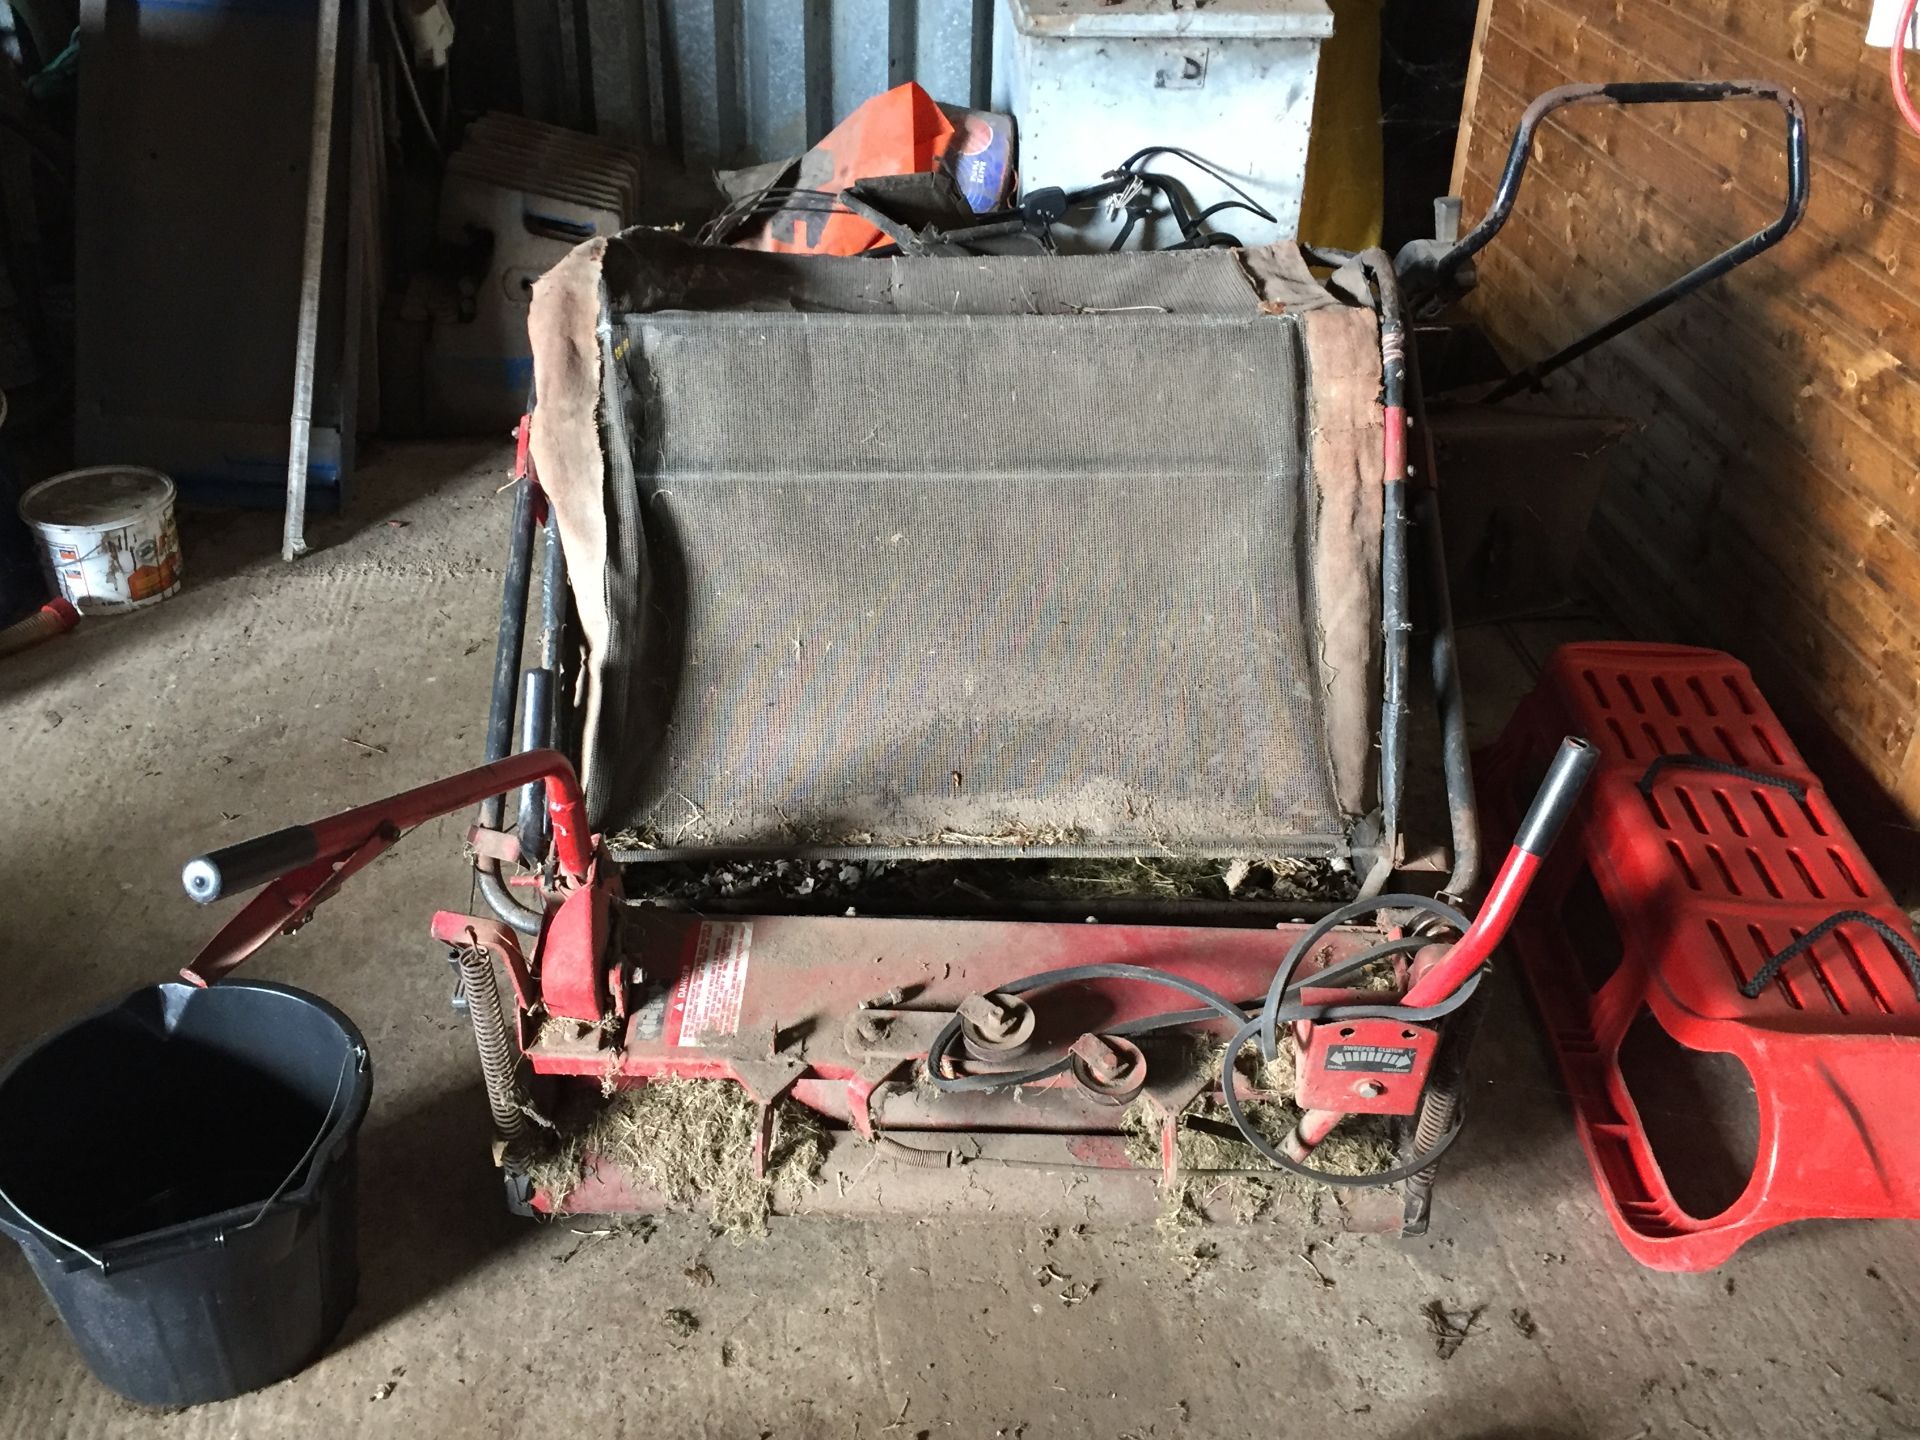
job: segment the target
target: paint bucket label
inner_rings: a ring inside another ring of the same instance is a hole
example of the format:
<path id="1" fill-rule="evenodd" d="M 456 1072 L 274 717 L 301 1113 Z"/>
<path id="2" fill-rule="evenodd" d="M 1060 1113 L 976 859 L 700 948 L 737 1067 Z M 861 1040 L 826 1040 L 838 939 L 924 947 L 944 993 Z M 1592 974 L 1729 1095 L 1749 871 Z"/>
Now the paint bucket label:
<path id="1" fill-rule="evenodd" d="M 173 507 L 174 488 L 170 479 L 156 470 L 111 466 L 71 472 L 33 487 L 20 500 L 21 517 L 40 539 L 44 567 L 52 586 L 85 614 L 109 614 L 153 604 L 177 591 L 183 568 Z"/>

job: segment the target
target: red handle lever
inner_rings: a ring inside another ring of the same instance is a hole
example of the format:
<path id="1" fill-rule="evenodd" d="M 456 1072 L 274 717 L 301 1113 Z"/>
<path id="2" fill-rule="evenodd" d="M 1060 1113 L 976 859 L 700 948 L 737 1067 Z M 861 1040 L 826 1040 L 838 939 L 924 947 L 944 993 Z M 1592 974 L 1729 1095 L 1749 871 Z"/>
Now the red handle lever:
<path id="1" fill-rule="evenodd" d="M 1472 925 L 1435 965 L 1416 978 L 1401 1003 L 1418 1009 L 1447 999 L 1484 963 L 1503 940 L 1543 860 L 1552 847 L 1598 762 L 1598 751 L 1583 738 L 1565 738 Z"/>
<path id="2" fill-rule="evenodd" d="M 297 928 L 346 878 L 380 854 L 410 828 L 537 780 L 544 780 L 556 858 L 563 876 L 577 883 L 587 880 L 592 864 L 593 842 L 585 821 L 584 802 L 571 762 L 558 751 L 543 749 L 523 752 L 341 813 L 313 824 L 290 827 L 194 858 L 183 868 L 182 883 L 188 895 L 202 904 L 264 884 L 268 887 L 230 920 L 181 974 L 202 986 L 226 974 L 274 936 Z"/>
<path id="3" fill-rule="evenodd" d="M 1399 1003 L 1412 1008 L 1426 1008 L 1448 999 L 1478 970 L 1503 940 L 1546 854 L 1550 851 L 1598 762 L 1598 751 L 1582 738 L 1565 738 L 1520 827 L 1513 844 L 1476 917 L 1462 938 L 1448 947 L 1435 964 L 1417 976 Z M 1295 1161 L 1303 1161 L 1346 1116 L 1338 1110 L 1315 1109 L 1306 1111 L 1282 1147 Z"/>

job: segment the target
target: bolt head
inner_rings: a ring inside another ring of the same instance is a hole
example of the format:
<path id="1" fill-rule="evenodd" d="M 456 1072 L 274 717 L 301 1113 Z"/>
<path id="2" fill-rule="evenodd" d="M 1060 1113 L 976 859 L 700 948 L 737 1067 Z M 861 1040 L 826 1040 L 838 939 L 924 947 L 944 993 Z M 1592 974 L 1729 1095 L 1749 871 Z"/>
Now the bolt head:
<path id="1" fill-rule="evenodd" d="M 1369 1099 L 1377 1098 L 1385 1093 L 1385 1086 L 1379 1082 L 1371 1081 L 1363 1081 L 1355 1086 L 1355 1091 L 1359 1096 Z"/>
<path id="2" fill-rule="evenodd" d="M 959 1012 L 973 1027 L 978 1034 L 990 1041 L 1005 1039 L 1014 1030 L 1017 1018 L 1014 1010 L 989 993 L 967 998 L 959 1008 Z"/>
<path id="3" fill-rule="evenodd" d="M 1125 1055 L 1099 1035 L 1090 1033 L 1080 1037 L 1071 1048 L 1071 1053 L 1078 1057 L 1095 1079 L 1104 1084 L 1112 1083 L 1122 1078 L 1129 1070 L 1129 1062 Z"/>

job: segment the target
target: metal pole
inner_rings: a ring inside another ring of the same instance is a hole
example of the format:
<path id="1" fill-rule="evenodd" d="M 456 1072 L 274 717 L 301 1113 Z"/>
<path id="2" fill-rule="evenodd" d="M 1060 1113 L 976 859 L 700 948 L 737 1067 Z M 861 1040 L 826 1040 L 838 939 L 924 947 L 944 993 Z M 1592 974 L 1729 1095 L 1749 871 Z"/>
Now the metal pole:
<path id="1" fill-rule="evenodd" d="M 291 416 L 283 558 L 290 562 L 307 552 L 304 534 L 318 326 L 321 297 L 341 6 L 340 0 L 320 0 L 316 47 L 314 103 L 310 148 L 310 165 L 296 347 L 293 409 Z"/>

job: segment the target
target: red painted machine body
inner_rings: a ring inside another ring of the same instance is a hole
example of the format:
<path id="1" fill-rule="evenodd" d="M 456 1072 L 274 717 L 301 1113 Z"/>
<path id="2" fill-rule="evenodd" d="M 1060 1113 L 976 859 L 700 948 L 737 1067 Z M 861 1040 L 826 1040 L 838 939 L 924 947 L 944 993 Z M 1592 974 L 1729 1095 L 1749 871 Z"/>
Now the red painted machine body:
<path id="1" fill-rule="evenodd" d="M 1297 1063 L 1296 1101 L 1304 1110 L 1367 1114 L 1414 1114 L 1440 1037 L 1428 1026 L 1387 1019 L 1356 1019 L 1348 1021 L 1304 1026 Z M 1303 994 L 1304 1003 L 1318 1003 L 1329 993 L 1308 988 Z M 1339 998 L 1363 1003 L 1371 997 L 1360 992 Z"/>
<path id="2" fill-rule="evenodd" d="M 1752 1000 L 1741 992 L 1773 955 L 1840 911 L 1865 911 L 1910 940 L 1913 932 L 1741 663 L 1717 651 L 1667 645 L 1581 644 L 1561 648 L 1497 745 L 1479 760 L 1483 810 L 1493 824 L 1512 824 L 1558 739 L 1569 730 L 1586 735 L 1603 753 L 1583 809 L 1545 868 L 1512 935 L 1575 1105 L 1577 1123 L 1603 1200 L 1623 1243 L 1639 1261 L 1662 1270 L 1710 1269 L 1761 1230 L 1801 1218 L 1920 1218 L 1920 1134 L 1910 1117 L 1920 1077 L 1920 998 L 1896 950 L 1870 928 L 1848 922 L 1781 966 L 1777 978 Z M 1718 1215 L 1692 1215 L 1677 1201 L 1623 1076 L 1618 1053 L 1630 1027 L 1645 1012 L 1681 1047 L 1736 1056 L 1752 1079 L 1759 1131 L 1757 1158 L 1744 1193 Z M 1589 874 L 1619 935 L 1618 959 L 1601 974 L 1575 943 L 1567 899 Z M 1760 774 L 1761 780 L 1683 763 L 1648 768 L 1661 757 L 1696 757 Z"/>
<path id="3" fill-rule="evenodd" d="M 1257 1000 L 1304 924 L 1254 929 L 776 915 L 720 918 L 642 909 L 625 915 L 618 951 L 598 958 L 601 969 L 628 993 L 628 1015 L 616 1041 L 583 1024 L 571 1038 L 554 1026 L 527 1053 L 535 1073 L 640 1081 L 660 1075 L 728 1076 L 756 1089 L 749 1072 L 758 1063 L 798 1066 L 795 1097 L 839 1121 L 855 1121 L 843 1093 L 863 1070 L 898 1070 L 925 1053 L 933 1035 L 964 998 L 1039 971 L 1071 965 L 1122 963 L 1148 966 L 1197 981 L 1237 1000 Z M 1192 1005 L 1176 992 L 1135 981 L 1103 980 L 1058 986 L 1030 997 L 1038 1021 L 1030 1050 L 1036 1055 L 1063 1049 L 1080 1034 Z M 929 1105 L 925 1129 L 977 1123 L 982 1111 L 1004 1107 L 1027 1123 L 1036 1118 L 1035 1091 L 1079 1092 L 1064 1075 L 1014 1094 L 943 1095 Z M 585 957 L 575 934 L 554 924 L 541 945 L 537 974 L 577 976 Z M 1341 929 L 1317 948 L 1316 967 L 1347 958 L 1382 937 L 1379 931 Z M 850 1019 L 886 1016 L 896 1043 L 875 1045 L 850 1036 Z M 1076 1103 L 1075 1115 L 1096 1114 L 1113 1130 L 1110 1107 L 1089 1111 Z M 1226 1022 L 1192 1027 L 1223 1033 Z"/>
<path id="4" fill-rule="evenodd" d="M 606 884 L 590 883 L 568 893 L 547 920 L 540 951 L 542 962 L 540 972 L 541 997 L 549 1015 L 595 1025 L 611 1008 L 623 1015 L 622 990 L 612 982 L 618 968 L 609 958 L 610 915 L 617 898 Z"/>
<path id="5" fill-rule="evenodd" d="M 1090 1169 L 1160 1182 L 1163 1172 L 1140 1170 L 1126 1155 L 1120 1107 L 1064 1076 L 1008 1090 L 931 1095 L 915 1082 L 913 1068 L 961 1001 L 1029 974 L 1062 966 L 1119 963 L 1152 966 L 1250 1003 L 1260 997 L 1304 924 L 1258 929 L 774 915 L 720 918 L 642 909 L 625 912 L 616 949 L 599 959 L 605 984 L 625 994 L 626 1018 L 618 1028 L 548 1021 L 525 1051 L 535 1074 L 591 1081 L 592 1092 L 668 1076 L 738 1081 L 763 1106 L 784 1095 L 856 1134 L 857 1173 L 871 1164 L 873 1139 L 944 1154 L 950 1145 L 1017 1164 L 969 1168 L 966 1186 L 948 1186 L 943 1205 L 965 1189 L 1019 1212 L 1021 1176 L 1060 1166 L 1048 1186 Z M 1028 1053 L 1032 1058 L 1063 1052 L 1078 1036 L 1191 1004 L 1162 986 L 1098 979 L 1029 994 L 1036 1022 Z M 1217 1081 L 1210 1066 L 1165 1065 L 1151 1060 L 1144 1096 L 1165 1115 L 1168 1136 L 1190 1100 Z M 569 1212 L 602 1213 L 658 1207 L 612 1167 L 599 1167 L 566 1199 Z M 534 971 L 577 977 L 586 957 L 577 934 L 554 923 L 543 938 Z M 1398 1225 L 1398 1197 L 1365 1191 L 1340 1200 L 1348 1227 L 1381 1230 Z M 1341 929 L 1314 948 L 1312 968 L 1333 964 L 1384 938 L 1379 930 Z M 845 1188 L 816 1187 L 809 1208 L 864 1214 L 887 1208 L 850 1180 Z M 1344 1112 L 1410 1111 L 1418 1088 L 1402 1076 L 1388 1105 L 1339 1103 Z M 1416 1076 L 1423 1076 L 1436 1036 L 1418 1026 Z M 1376 992 L 1307 991 L 1316 998 L 1380 999 Z M 1223 1020 L 1190 1027 L 1220 1037 L 1228 1027 Z M 551 1196 L 533 1195 L 535 1209 L 551 1210 Z M 924 1200 L 932 1176 L 911 1182 Z M 1038 1208 L 1059 1202 L 1050 1188 Z M 1170 1149 L 1164 1167 L 1179 1177 Z M 986 1189 L 975 1176 L 994 1173 Z"/>

